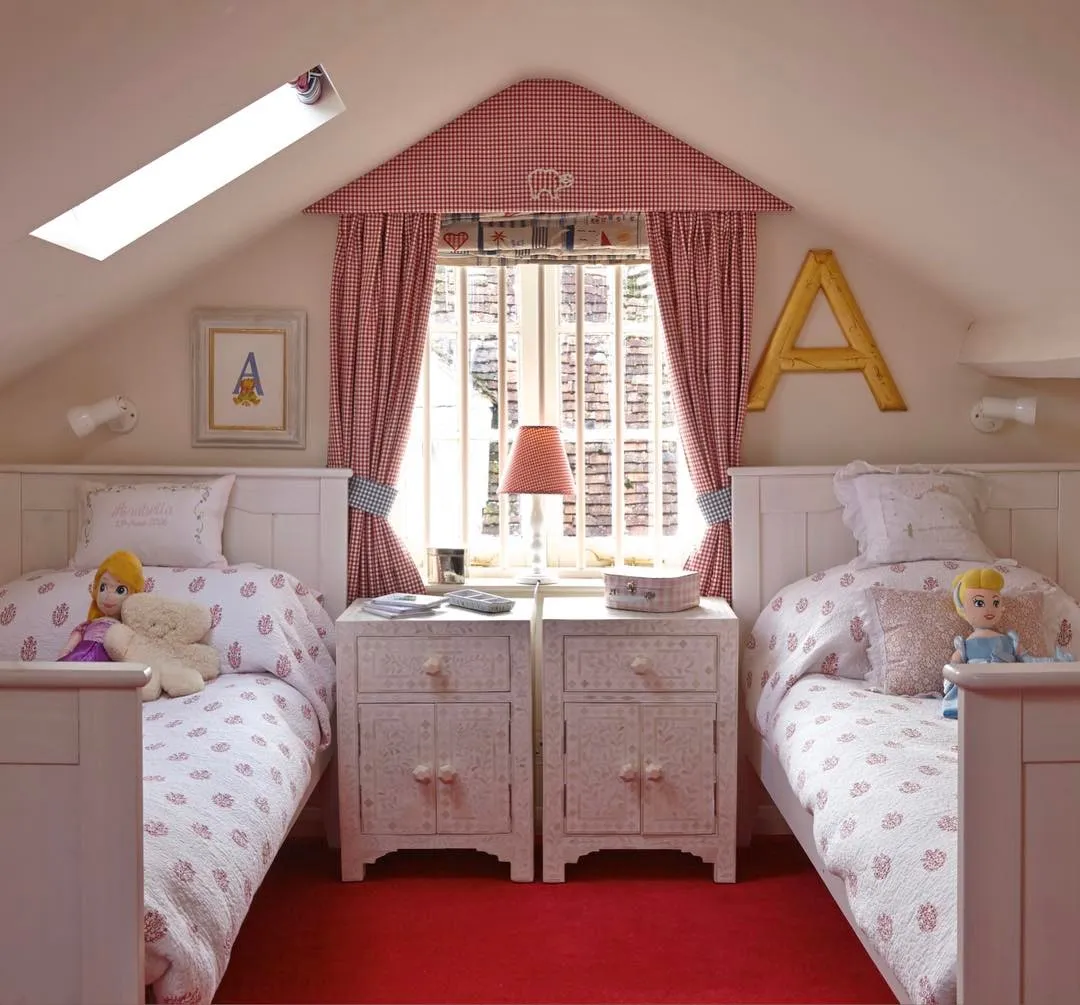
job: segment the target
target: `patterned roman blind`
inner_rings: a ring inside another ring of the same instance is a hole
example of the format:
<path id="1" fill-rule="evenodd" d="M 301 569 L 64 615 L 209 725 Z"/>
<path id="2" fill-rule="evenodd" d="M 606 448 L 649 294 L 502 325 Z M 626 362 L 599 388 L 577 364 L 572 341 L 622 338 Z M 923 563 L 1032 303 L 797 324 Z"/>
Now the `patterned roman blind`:
<path id="1" fill-rule="evenodd" d="M 515 265 L 529 263 L 593 263 L 614 264 L 649 261 L 649 251 L 644 214 L 623 213 L 619 214 L 504 214 L 446 214 L 441 219 L 438 238 L 438 263 L 445 265 Z"/>

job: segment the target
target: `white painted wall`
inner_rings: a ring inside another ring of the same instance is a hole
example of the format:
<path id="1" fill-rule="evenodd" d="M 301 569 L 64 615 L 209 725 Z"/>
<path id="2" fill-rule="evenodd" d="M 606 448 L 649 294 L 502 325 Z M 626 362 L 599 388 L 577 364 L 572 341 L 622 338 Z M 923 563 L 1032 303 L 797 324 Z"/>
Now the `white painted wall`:
<path id="1" fill-rule="evenodd" d="M 333 217 L 295 216 L 275 230 L 203 269 L 168 293 L 96 330 L 86 339 L 26 373 L 0 397 L 0 462 L 316 465 L 325 463 L 328 419 L 328 299 L 336 223 Z M 760 355 L 808 248 L 833 248 L 910 410 L 880 413 L 860 374 L 784 374 L 767 409 L 747 416 L 743 462 L 747 464 L 838 463 L 862 456 L 875 461 L 948 460 L 1080 460 L 1080 387 L 1069 381 L 1006 381 L 990 379 L 956 362 L 969 313 L 864 245 L 798 212 L 761 218 L 754 362 Z M 190 447 L 191 370 L 189 314 L 194 307 L 207 306 L 300 306 L 308 311 L 308 447 L 304 451 Z M 118 393 L 130 396 L 139 407 L 139 426 L 124 437 L 100 429 L 85 440 L 76 439 L 65 422 L 68 407 Z M 967 418 L 972 402 L 982 394 L 1033 394 L 1039 395 L 1038 423 L 1032 427 L 1012 425 L 992 436 L 976 433 Z M 838 342 L 841 336 L 823 297 L 819 296 L 800 341 L 811 346 Z"/>

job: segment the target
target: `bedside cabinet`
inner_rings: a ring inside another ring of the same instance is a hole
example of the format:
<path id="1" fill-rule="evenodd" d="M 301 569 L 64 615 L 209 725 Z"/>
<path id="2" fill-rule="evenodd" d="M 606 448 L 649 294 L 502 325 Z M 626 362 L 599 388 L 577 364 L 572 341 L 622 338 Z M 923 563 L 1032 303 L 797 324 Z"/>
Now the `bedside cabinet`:
<path id="1" fill-rule="evenodd" d="M 650 614 L 609 609 L 600 598 L 568 599 L 544 599 L 539 627 L 542 638 L 543 800 L 543 880 L 556 883 L 565 880 L 565 865 L 599 849 L 678 849 L 712 862 L 715 882 L 735 880 L 736 818 L 738 622 L 729 606 L 721 600 L 703 599 L 700 607 L 672 614 Z"/>
<path id="2" fill-rule="evenodd" d="M 488 615 L 447 606 L 432 616 L 389 620 L 365 613 L 356 602 L 337 620 L 337 744 L 342 880 L 362 880 L 366 864 L 395 849 L 469 848 L 491 853 L 510 864 L 513 881 L 531 881 L 534 877 L 533 735 L 530 648 L 533 602 L 518 600 L 508 614 Z"/>

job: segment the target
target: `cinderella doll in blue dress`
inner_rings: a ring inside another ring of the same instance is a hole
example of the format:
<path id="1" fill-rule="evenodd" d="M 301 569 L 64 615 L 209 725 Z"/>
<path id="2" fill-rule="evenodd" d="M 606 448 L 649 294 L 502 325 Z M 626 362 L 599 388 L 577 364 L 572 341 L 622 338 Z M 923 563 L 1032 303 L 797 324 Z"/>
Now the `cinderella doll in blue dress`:
<path id="1" fill-rule="evenodd" d="M 1074 661 L 1072 655 L 1058 647 L 1053 657 L 1035 657 L 1026 652 L 1021 645 L 1018 633 L 1012 630 L 1001 632 L 996 629 L 1004 613 L 1001 592 L 1005 579 L 998 570 L 991 568 L 972 568 L 958 575 L 953 582 L 953 599 L 956 610 L 974 629 L 968 637 L 956 636 L 954 642 L 956 648 L 951 658 L 951 663 L 1070 662 Z M 956 684 L 945 680 L 942 713 L 947 718 L 956 718 L 958 714 L 958 689 Z"/>

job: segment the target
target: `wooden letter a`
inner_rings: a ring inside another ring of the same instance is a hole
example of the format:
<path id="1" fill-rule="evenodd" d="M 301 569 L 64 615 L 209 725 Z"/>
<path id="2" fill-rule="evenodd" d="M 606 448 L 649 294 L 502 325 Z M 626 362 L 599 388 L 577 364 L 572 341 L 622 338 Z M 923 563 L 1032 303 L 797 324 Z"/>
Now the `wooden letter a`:
<path id="1" fill-rule="evenodd" d="M 752 378 L 748 398 L 748 411 L 764 410 L 783 371 L 826 372 L 861 371 L 881 411 L 906 411 L 906 405 L 881 354 L 840 268 L 835 255 L 831 250 L 811 250 L 807 254 Z M 823 291 L 846 340 L 847 346 L 798 348 L 796 342 L 819 290 Z"/>

